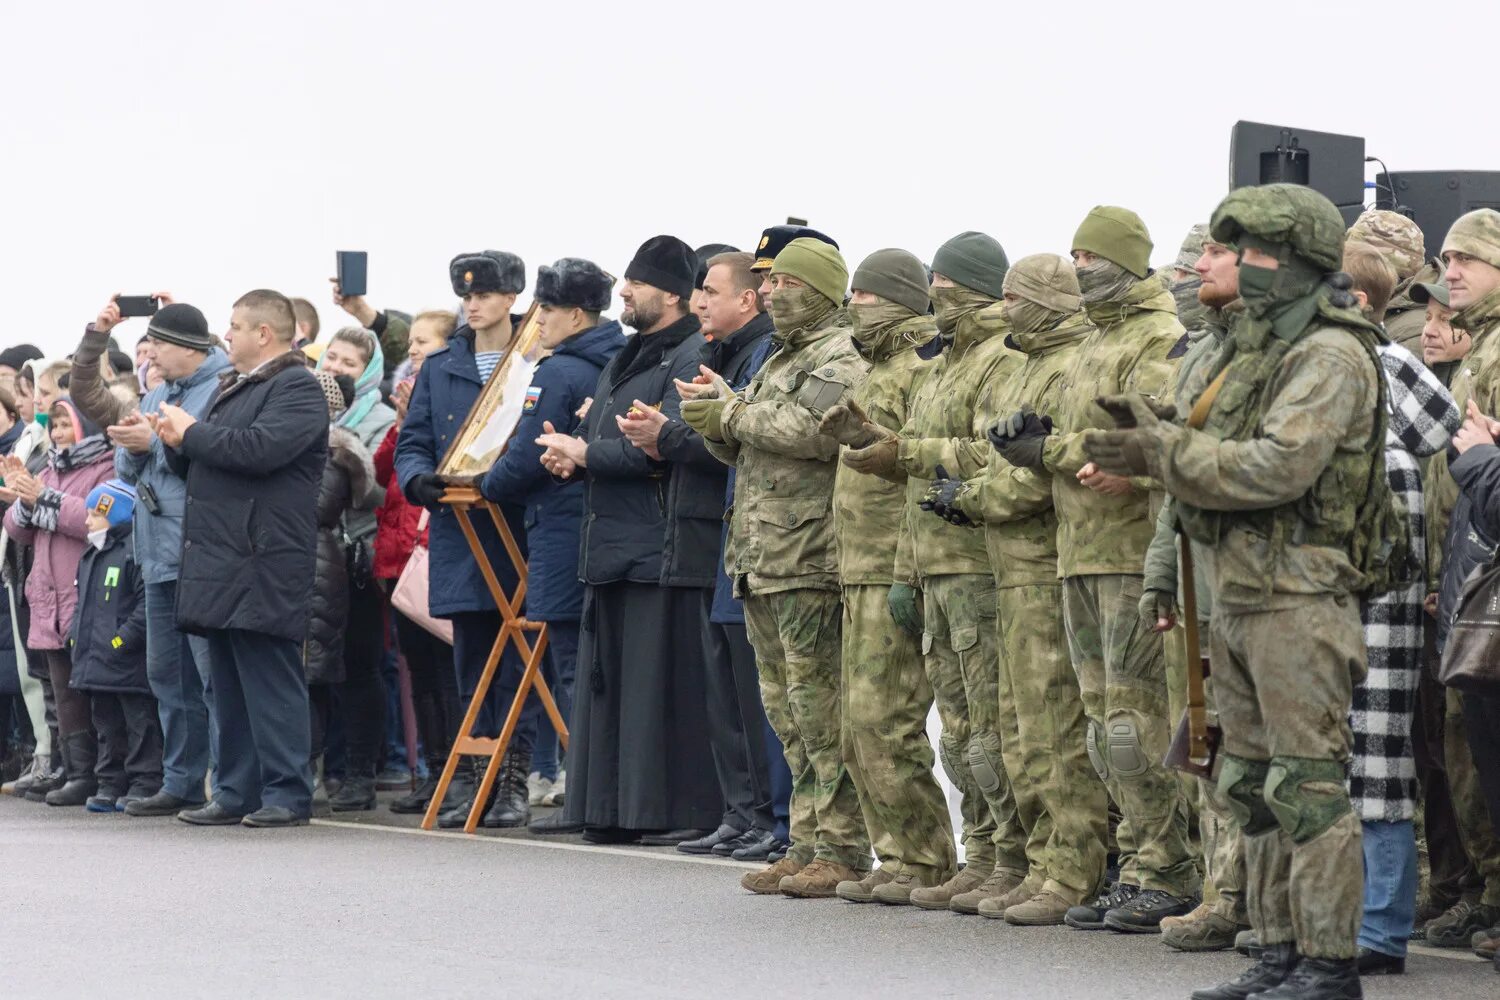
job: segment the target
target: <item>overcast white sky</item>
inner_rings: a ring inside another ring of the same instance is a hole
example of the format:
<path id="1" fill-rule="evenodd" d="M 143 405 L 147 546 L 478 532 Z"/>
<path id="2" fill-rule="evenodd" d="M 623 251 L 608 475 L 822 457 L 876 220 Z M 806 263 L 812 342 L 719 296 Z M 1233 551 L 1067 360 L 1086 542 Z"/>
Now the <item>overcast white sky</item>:
<path id="1" fill-rule="evenodd" d="M 1500 3 L 1336 2 L 1055 3 L 1014 9 L 993 3 L 768 3 L 590 2 L 515 4 L 375 2 L 5 4 L 0 12 L 0 279 L 7 321 L 0 345 L 25 340 L 64 353 L 110 293 L 168 289 L 201 307 L 220 331 L 238 294 L 261 285 L 314 299 L 326 330 L 342 324 L 326 286 L 336 248 L 370 251 L 372 302 L 412 310 L 453 305 L 445 268 L 453 254 L 492 246 L 520 253 L 530 271 L 562 255 L 586 256 L 618 274 L 642 239 L 661 232 L 750 249 L 762 228 L 796 214 L 839 239 L 852 265 L 875 248 L 901 245 L 926 259 L 945 238 L 968 228 L 995 234 L 1011 255 L 1066 250 L 1077 221 L 1097 202 L 1132 206 L 1149 224 L 1161 263 L 1226 191 L 1229 130 L 1238 118 L 1362 135 L 1392 169 L 1500 169 L 1492 68 L 1471 63 L 1471 39 L 1500 37 Z M 138 319 L 121 329 L 128 344 L 144 329 Z"/>

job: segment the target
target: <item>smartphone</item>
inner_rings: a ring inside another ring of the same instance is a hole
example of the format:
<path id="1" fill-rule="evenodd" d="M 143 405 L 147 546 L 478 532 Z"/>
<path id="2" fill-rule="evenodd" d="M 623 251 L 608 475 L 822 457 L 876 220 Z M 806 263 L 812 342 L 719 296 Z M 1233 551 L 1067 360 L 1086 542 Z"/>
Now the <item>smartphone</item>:
<path id="1" fill-rule="evenodd" d="M 121 295 L 116 300 L 122 318 L 153 316 L 158 310 L 159 300 L 152 296 L 127 296 Z"/>
<path id="2" fill-rule="evenodd" d="M 345 297 L 362 296 L 367 295 L 367 279 L 368 253 L 363 251 L 336 251 L 336 272 L 340 295 Z"/>

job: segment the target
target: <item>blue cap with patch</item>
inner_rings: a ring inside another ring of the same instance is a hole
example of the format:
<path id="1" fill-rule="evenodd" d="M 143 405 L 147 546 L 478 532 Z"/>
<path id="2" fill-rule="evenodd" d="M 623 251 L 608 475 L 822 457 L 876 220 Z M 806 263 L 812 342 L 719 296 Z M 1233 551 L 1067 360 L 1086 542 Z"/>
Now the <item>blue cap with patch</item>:
<path id="1" fill-rule="evenodd" d="M 137 497 L 135 489 L 127 483 L 117 479 L 111 479 L 95 487 L 88 495 L 85 502 L 86 510 L 90 513 L 97 513 L 105 517 L 111 528 L 131 521 Z"/>

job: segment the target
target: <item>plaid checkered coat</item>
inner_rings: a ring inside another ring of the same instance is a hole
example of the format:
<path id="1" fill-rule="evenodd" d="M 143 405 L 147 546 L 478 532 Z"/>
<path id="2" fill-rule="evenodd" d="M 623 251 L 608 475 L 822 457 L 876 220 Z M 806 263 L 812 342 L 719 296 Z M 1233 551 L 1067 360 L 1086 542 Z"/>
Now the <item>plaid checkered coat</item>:
<path id="1" fill-rule="evenodd" d="M 1361 610 L 1370 671 L 1364 683 L 1355 689 L 1350 720 L 1354 738 L 1349 785 L 1354 808 L 1363 821 L 1394 822 L 1413 818 L 1417 787 L 1411 735 L 1421 657 L 1424 583 L 1362 601 Z M 1385 455 L 1388 479 L 1392 490 L 1404 501 L 1410 520 L 1410 536 L 1415 565 L 1425 566 L 1425 522 L 1419 460 L 1445 448 L 1462 423 L 1462 414 L 1442 382 L 1405 348 L 1391 343 L 1379 349 L 1388 388 L 1390 409 Z"/>

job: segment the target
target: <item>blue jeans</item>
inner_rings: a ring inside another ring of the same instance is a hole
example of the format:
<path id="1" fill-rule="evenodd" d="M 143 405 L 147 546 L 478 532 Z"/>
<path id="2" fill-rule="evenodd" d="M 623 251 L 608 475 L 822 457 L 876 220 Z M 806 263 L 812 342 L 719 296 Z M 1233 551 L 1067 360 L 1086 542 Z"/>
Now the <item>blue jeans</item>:
<path id="1" fill-rule="evenodd" d="M 1413 825 L 1410 821 L 1390 822 L 1364 821 L 1362 825 L 1364 865 L 1364 913 L 1358 940 L 1360 946 L 1392 956 L 1405 956 L 1414 921 L 1417 885 L 1417 853 Z"/>
<path id="2" fill-rule="evenodd" d="M 145 598 L 147 622 L 147 680 L 157 702 L 163 737 L 163 791 L 195 804 L 203 800 L 205 775 L 214 765 L 212 753 L 215 744 L 216 719 L 212 704 L 207 641 L 179 631 L 175 621 L 176 580 L 145 585 Z"/>
<path id="3" fill-rule="evenodd" d="M 543 676 L 552 694 L 565 725 L 571 727 L 573 694 L 579 636 L 579 623 L 575 621 L 548 621 L 548 647 L 545 653 L 542 670 Z M 557 734 L 544 710 L 538 710 L 536 721 L 536 735 L 531 770 L 554 782 L 563 768 L 559 753 L 559 742 Z"/>

